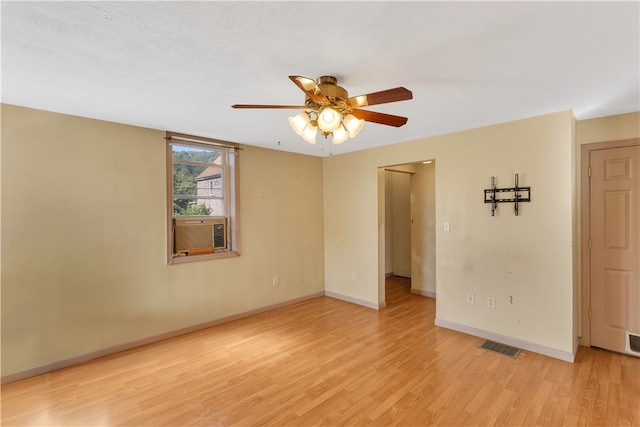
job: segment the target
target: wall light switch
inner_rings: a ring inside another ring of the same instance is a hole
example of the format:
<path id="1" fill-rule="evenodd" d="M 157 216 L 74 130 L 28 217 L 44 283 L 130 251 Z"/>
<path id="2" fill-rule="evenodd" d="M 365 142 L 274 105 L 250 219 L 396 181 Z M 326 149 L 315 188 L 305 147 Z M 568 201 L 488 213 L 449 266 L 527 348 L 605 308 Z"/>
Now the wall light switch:
<path id="1" fill-rule="evenodd" d="M 450 230 L 450 223 L 448 222 L 444 222 L 444 230 L 445 232 L 449 232 Z"/>

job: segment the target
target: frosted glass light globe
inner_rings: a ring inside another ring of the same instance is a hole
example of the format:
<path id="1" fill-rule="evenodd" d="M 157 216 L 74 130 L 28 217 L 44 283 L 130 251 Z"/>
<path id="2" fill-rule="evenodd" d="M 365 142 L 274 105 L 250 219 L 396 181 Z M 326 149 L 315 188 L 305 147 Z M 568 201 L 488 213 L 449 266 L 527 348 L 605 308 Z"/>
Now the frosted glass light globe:
<path id="1" fill-rule="evenodd" d="M 317 121 L 318 123 L 318 127 L 325 132 L 332 132 L 340 126 L 341 122 L 341 116 L 336 110 L 329 106 L 326 106 L 319 112 Z"/>

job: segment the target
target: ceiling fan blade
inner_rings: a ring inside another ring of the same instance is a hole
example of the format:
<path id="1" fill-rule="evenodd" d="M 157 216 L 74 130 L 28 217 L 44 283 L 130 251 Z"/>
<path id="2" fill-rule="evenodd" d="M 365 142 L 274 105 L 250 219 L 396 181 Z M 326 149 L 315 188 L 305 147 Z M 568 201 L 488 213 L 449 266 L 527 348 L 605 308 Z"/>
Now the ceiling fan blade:
<path id="1" fill-rule="evenodd" d="M 357 108 L 361 107 L 381 104 L 412 99 L 412 92 L 403 87 L 398 87 L 392 89 L 351 97 L 347 100 L 347 104 L 352 108 Z"/>
<path id="2" fill-rule="evenodd" d="M 315 80 L 306 77 L 300 76 L 288 76 L 300 89 L 304 91 L 308 98 L 312 100 L 313 102 L 321 104 L 326 104 L 330 103 L 329 99 L 324 95 L 315 81 Z"/>
<path id="3" fill-rule="evenodd" d="M 376 112 L 365 110 L 355 109 L 351 112 L 356 118 L 370 122 L 386 125 L 397 127 L 400 127 L 407 123 L 408 119 L 405 117 Z"/>
<path id="4" fill-rule="evenodd" d="M 232 105 L 232 108 L 248 109 L 252 108 L 275 109 L 304 109 L 309 107 L 303 106 L 281 105 L 268 105 L 242 104 L 236 104 Z"/>

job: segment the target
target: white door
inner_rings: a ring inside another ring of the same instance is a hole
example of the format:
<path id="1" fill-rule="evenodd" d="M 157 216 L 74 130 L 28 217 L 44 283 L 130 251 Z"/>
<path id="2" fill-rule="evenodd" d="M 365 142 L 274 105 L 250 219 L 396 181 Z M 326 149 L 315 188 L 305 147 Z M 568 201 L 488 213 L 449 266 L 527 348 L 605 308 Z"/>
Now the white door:
<path id="1" fill-rule="evenodd" d="M 625 147 L 590 151 L 591 176 L 590 181 L 590 225 L 591 247 L 590 256 L 591 300 L 591 345 L 624 353 L 627 332 L 640 335 L 640 289 L 639 276 L 640 252 L 640 146 Z"/>

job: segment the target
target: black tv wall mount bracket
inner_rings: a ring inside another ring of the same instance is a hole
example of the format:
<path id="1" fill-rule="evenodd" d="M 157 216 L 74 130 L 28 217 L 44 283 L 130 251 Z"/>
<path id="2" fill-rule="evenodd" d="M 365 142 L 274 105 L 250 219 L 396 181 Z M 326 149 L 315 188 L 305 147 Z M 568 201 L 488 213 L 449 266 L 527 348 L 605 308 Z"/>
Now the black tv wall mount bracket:
<path id="1" fill-rule="evenodd" d="M 496 181 L 495 177 L 491 177 L 491 189 L 484 189 L 484 203 L 491 203 L 491 215 L 494 216 L 497 208 L 497 203 L 514 203 L 514 213 L 517 217 L 519 213 L 518 205 L 522 202 L 531 202 L 531 191 L 530 187 L 519 187 L 519 175 L 515 174 L 514 181 L 515 179 L 515 186 L 511 188 L 496 188 Z M 504 194 L 506 193 L 514 193 L 512 194 Z"/>

